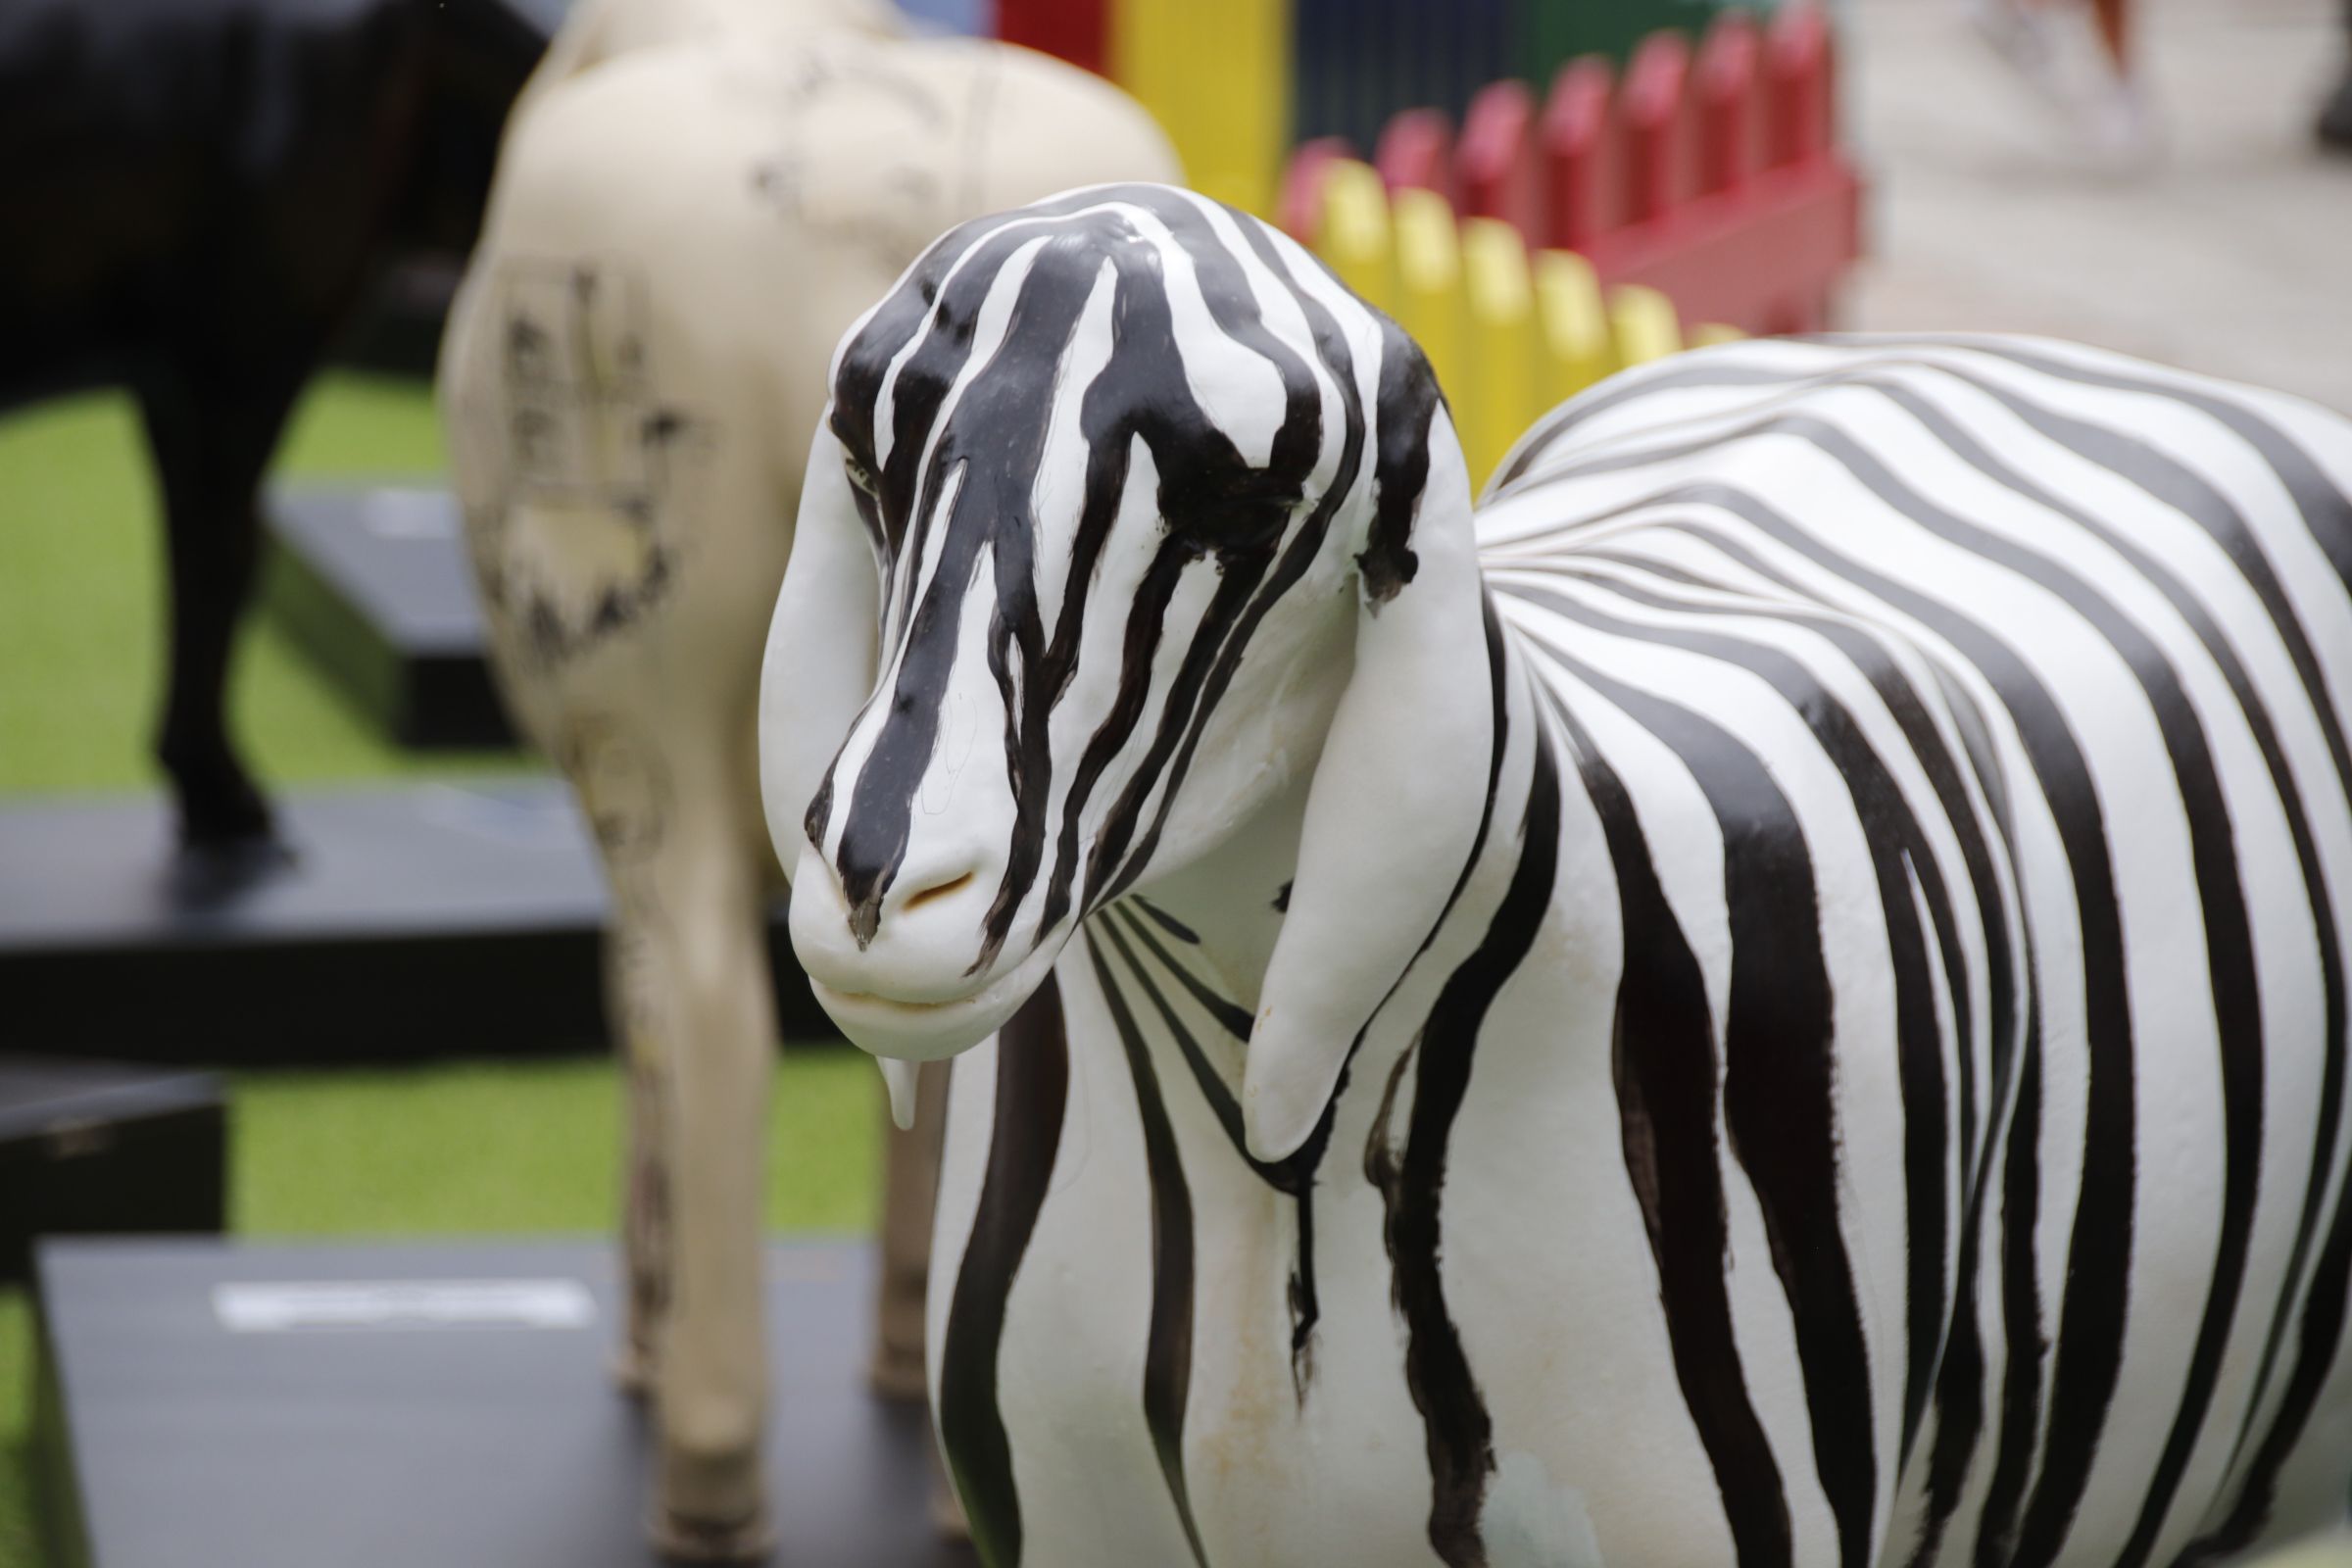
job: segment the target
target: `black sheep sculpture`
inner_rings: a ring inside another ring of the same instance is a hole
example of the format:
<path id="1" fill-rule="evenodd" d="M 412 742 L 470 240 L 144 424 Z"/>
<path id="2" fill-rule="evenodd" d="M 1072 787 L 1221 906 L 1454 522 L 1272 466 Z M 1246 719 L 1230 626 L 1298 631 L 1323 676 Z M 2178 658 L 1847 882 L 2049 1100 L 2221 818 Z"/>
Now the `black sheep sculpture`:
<path id="1" fill-rule="evenodd" d="M 0 410 L 99 384 L 128 387 L 140 408 L 163 501 L 169 550 L 172 630 L 169 689 L 154 744 L 176 797 L 180 846 L 200 862 L 257 865 L 276 857 L 272 811 L 225 734 L 223 697 L 231 641 L 256 571 L 258 485 L 296 397 L 370 281 L 389 260 L 419 252 L 465 254 L 478 226 L 505 115 L 544 49 L 557 0 L 0 0 Z"/>

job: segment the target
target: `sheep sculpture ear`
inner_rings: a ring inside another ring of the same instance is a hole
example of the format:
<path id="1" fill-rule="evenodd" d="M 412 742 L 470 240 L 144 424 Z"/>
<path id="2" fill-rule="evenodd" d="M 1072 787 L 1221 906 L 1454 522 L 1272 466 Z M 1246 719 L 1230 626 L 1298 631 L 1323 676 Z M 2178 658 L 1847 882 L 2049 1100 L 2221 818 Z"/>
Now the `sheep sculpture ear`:
<path id="1" fill-rule="evenodd" d="M 805 817 L 842 742 L 874 684 L 878 657 L 880 585 L 874 557 L 847 476 L 843 449 L 821 420 L 806 469 L 793 546 L 765 645 L 760 689 L 758 749 L 762 806 L 772 846 L 787 877 L 794 871 L 806 838 Z"/>
<path id="2" fill-rule="evenodd" d="M 1480 572 L 1462 450 L 1417 350 L 1401 344 L 1426 386 L 1422 405 L 1382 376 L 1379 483 L 1398 493 L 1376 497 L 1360 570 L 1353 671 L 1339 703 L 1309 788 L 1295 883 L 1262 988 L 1244 1073 L 1245 1127 L 1250 1154 L 1262 1160 L 1287 1159 L 1314 1133 L 1356 1041 L 1433 931 L 1460 877 L 1485 808 L 1494 732 Z M 1409 447 L 1413 442 L 1426 448 L 1426 474 Z"/>

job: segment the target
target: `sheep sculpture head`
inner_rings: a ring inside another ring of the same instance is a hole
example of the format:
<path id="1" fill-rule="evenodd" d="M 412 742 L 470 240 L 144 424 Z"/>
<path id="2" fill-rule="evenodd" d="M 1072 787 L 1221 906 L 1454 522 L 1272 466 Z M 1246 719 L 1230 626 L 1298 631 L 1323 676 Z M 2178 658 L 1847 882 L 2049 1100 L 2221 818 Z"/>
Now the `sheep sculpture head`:
<path id="1" fill-rule="evenodd" d="M 1464 464 L 1438 387 L 1419 349 L 1298 246 L 1253 219 L 1165 186 L 1083 190 L 958 227 L 934 244 L 838 348 L 763 669 L 760 754 L 770 834 L 793 882 L 791 934 L 820 1001 L 853 1041 L 886 1061 L 939 1059 L 974 1045 L 1013 1017 L 1090 912 L 1182 873 L 1288 792 L 1305 792 L 1286 914 L 1256 994 L 1243 1098 L 1251 1152 L 1280 1159 L 1310 1136 L 1354 1041 L 1445 908 L 1491 785 L 1485 630 Z"/>

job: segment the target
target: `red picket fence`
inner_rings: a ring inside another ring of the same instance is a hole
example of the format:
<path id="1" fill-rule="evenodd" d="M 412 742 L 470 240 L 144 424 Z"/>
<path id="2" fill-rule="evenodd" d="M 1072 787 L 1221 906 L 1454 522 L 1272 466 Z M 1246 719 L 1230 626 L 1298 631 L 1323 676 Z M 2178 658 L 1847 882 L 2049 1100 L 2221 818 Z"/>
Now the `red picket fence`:
<path id="1" fill-rule="evenodd" d="M 1523 82 L 1497 81 L 1475 96 L 1459 132 L 1435 111 L 1411 111 L 1391 120 L 1372 161 L 1391 189 L 1421 187 L 1443 193 L 1466 215 L 1508 220 L 1536 248 L 1571 249 L 1587 257 L 1603 285 L 1643 284 L 1668 296 L 1685 320 L 1721 322 L 1753 334 L 1814 330 L 1826 325 L 1833 290 L 1860 253 L 1858 180 L 1835 140 L 1835 67 L 1829 27 L 1817 6 L 1801 3 L 1783 8 L 1762 27 L 1745 12 L 1721 14 L 1694 51 L 1682 33 L 1655 33 L 1639 48 L 1621 76 L 1597 56 L 1572 61 L 1560 71 L 1541 105 Z M 1309 240 L 1317 230 L 1319 170 L 1350 150 L 1329 139 L 1299 148 L 1286 173 L 1279 216 L 1290 232 Z"/>

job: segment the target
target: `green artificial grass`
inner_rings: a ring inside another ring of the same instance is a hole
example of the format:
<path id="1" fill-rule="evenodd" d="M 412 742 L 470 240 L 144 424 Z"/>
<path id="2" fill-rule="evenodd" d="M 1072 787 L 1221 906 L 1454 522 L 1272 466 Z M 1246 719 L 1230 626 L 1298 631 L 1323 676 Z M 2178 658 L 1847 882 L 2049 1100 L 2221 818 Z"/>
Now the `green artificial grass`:
<path id="1" fill-rule="evenodd" d="M 275 1072 L 232 1075 L 230 1204 L 233 1231 L 251 1237 L 367 1237 L 607 1232 L 617 1216 L 621 1123 L 617 1077 L 606 1060 L 441 1065 L 412 1070 Z M 134 408 L 126 398 L 102 394 L 0 417 L 0 795 L 150 789 L 160 781 L 146 750 L 160 700 L 165 639 L 161 528 Z M 271 786 L 529 767 L 518 753 L 409 754 L 389 746 L 259 612 L 247 619 L 232 677 L 231 723 L 257 772 Z M 788 1052 L 777 1074 L 769 1158 L 769 1222 L 779 1230 L 870 1230 L 878 1206 L 881 1099 L 874 1069 L 853 1052 Z M 424 388 L 338 375 L 323 379 L 296 416 L 275 472 L 428 475 L 441 468 L 438 429 Z M 24 1460 L 31 1381 L 31 1318 L 24 1293 L 0 1291 L 0 1568 L 37 1566 Z"/>
<path id="2" fill-rule="evenodd" d="M 602 1059 L 550 1063 L 450 1065 L 409 1070 L 349 1070 L 239 1074 L 233 1081 L 231 1225 L 238 1233 L 259 1237 L 429 1236 L 603 1231 L 618 1215 L 621 1126 L 618 1075 Z M 882 1108 L 878 1074 L 862 1054 L 821 1047 L 788 1054 L 779 1070 L 769 1136 L 768 1219 L 775 1229 L 840 1232 L 869 1229 L 876 1217 Z"/>
<path id="3" fill-rule="evenodd" d="M 54 403 L 0 418 L 0 793 L 130 790 L 159 782 L 148 749 L 162 700 L 167 630 L 163 533 L 135 405 L 122 394 L 102 394 Z M 275 785 L 475 771 L 527 765 L 516 753 L 409 754 L 390 745 L 256 606 L 236 645 L 230 691 L 230 727 L 259 775 Z M 442 467 L 438 428 L 424 389 L 405 383 L 337 375 L 325 379 L 301 407 L 280 452 L 276 474 L 431 475 Z"/>

